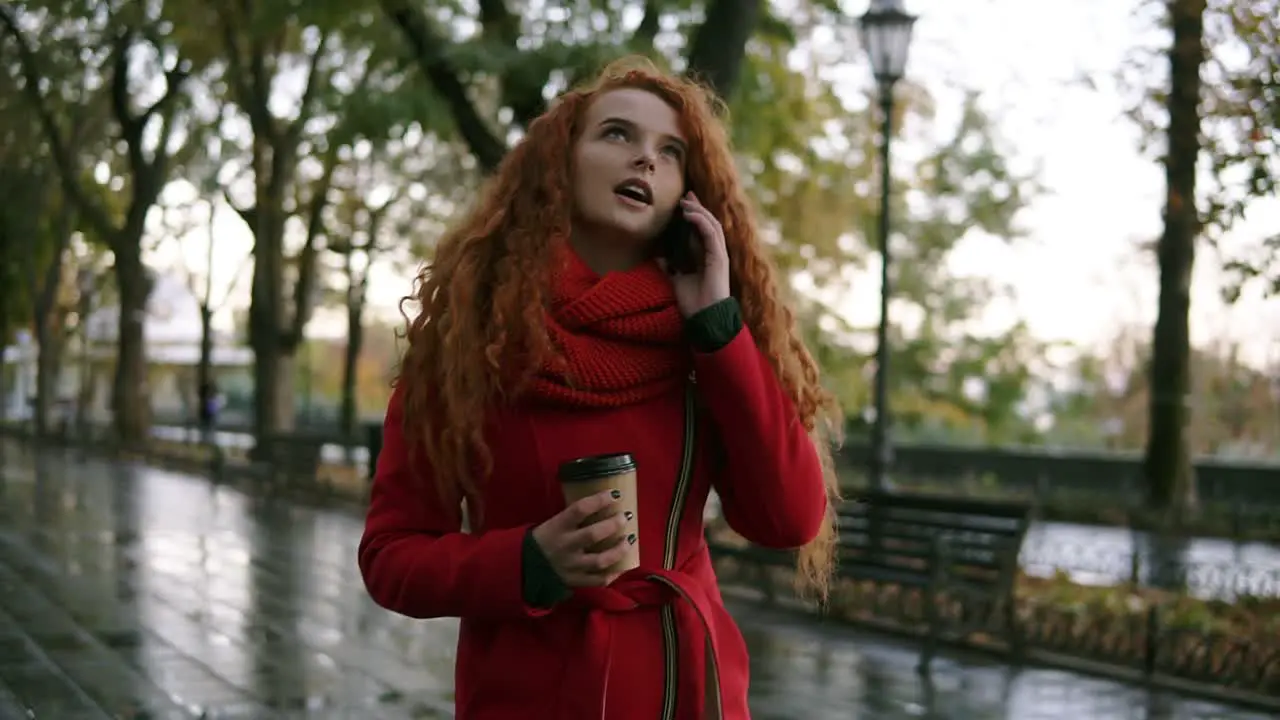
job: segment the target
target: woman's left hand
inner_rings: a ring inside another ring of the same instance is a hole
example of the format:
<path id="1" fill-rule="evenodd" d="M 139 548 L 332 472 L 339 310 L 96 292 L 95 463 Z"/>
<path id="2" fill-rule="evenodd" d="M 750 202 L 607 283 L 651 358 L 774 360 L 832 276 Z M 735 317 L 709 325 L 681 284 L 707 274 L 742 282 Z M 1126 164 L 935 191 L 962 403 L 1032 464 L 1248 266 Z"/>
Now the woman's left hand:
<path id="1" fill-rule="evenodd" d="M 692 192 L 688 192 L 679 202 L 676 212 L 682 212 L 700 235 L 704 252 L 701 260 L 699 272 L 692 274 L 671 274 L 677 304 L 683 316 L 687 318 L 712 305 L 730 296 L 730 270 L 725 237 L 722 225 Z"/>

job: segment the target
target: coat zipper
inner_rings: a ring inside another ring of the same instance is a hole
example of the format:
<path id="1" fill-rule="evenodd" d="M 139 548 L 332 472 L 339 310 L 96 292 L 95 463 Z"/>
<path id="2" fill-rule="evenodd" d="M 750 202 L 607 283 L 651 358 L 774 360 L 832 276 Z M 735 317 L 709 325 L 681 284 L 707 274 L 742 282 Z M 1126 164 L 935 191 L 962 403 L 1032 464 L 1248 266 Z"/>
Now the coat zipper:
<path id="1" fill-rule="evenodd" d="M 674 570 L 676 565 L 679 529 L 691 482 L 697 419 L 693 381 L 686 388 L 684 420 L 683 455 L 667 524 L 665 541 L 664 570 Z M 677 702 L 678 668 L 679 651 L 674 609 L 670 604 L 662 606 L 661 615 L 664 643 L 665 670 L 662 720 L 674 720 Z"/>

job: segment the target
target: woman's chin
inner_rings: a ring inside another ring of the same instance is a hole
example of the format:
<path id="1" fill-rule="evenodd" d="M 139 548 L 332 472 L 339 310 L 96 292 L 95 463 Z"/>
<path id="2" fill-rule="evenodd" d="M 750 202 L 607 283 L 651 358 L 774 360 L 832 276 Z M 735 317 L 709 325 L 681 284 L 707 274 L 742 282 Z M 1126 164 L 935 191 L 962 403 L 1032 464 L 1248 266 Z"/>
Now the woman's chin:
<path id="1" fill-rule="evenodd" d="M 581 218 L 575 225 L 575 236 L 592 244 L 598 243 L 615 247 L 624 247 L 639 250 L 646 250 L 651 247 L 661 232 L 661 227 L 657 225 L 649 218 L 611 216 L 595 222 Z"/>

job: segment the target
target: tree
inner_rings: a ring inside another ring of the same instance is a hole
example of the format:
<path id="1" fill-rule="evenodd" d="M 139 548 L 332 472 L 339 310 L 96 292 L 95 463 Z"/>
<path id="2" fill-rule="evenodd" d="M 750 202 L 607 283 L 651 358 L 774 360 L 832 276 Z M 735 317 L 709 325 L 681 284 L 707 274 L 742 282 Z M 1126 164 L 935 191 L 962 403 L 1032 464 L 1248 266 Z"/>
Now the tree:
<path id="1" fill-rule="evenodd" d="M 24 103 L 14 101 L 20 96 L 20 73 L 8 60 L 7 55 L 0 55 L 4 72 L 0 74 L 0 191 L 8 201 L 0 205 L 0 349 L 12 342 L 16 329 L 28 327 L 32 318 L 31 297 L 31 281 L 35 275 L 36 255 L 43 248 L 35 241 L 45 199 L 55 188 L 47 171 L 47 157 L 38 126 L 32 120 Z"/>
<path id="2" fill-rule="evenodd" d="M 850 409 L 861 407 L 862 358 L 848 348 L 847 336 L 860 334 L 830 308 L 847 284 L 847 269 L 868 261 L 867 244 L 876 217 L 874 167 L 876 128 L 862 109 L 846 107 L 823 72 L 828 65 L 854 58 L 855 49 L 817 40 L 815 28 L 828 29 L 838 23 L 836 3 L 807 0 L 782 11 L 767 3 L 581 2 L 562 16 L 518 9 L 521 3 L 481 2 L 474 14 L 456 8 L 428 13 L 413 0 L 382 0 L 382 7 L 405 39 L 410 55 L 450 114 L 451 126 L 465 142 L 482 173 L 497 167 L 511 139 L 546 108 L 546 100 L 620 55 L 643 52 L 662 65 L 702 77 L 729 102 L 732 118 L 729 124 L 746 185 L 757 207 L 776 262 L 786 274 L 804 274 L 817 291 L 815 297 L 799 297 L 805 334 L 822 361 L 832 387 Z M 1018 236 L 1012 220 L 1036 188 L 1029 178 L 1013 173 L 975 94 L 968 97 L 955 135 L 895 188 L 895 218 L 905 218 L 895 243 L 905 260 L 892 268 L 903 290 L 897 303 L 921 309 L 932 326 L 918 338 L 920 356 L 931 355 L 927 378 L 959 325 L 986 302 L 993 290 L 979 281 L 955 282 L 946 271 L 946 256 L 972 229 L 1012 239 Z M 1002 385 L 980 412 L 969 401 L 963 422 L 982 423 L 969 411 L 988 413 L 991 424 L 983 433 L 1016 433 L 1009 425 L 1016 394 Z M 904 82 L 895 132 L 907 119 L 932 121 L 932 101 L 922 89 Z M 1008 383 L 1023 388 L 1026 371 L 1011 367 L 996 348 L 1018 342 L 1020 358 L 1032 350 L 1014 334 L 991 340 L 988 370 L 1009 367 Z M 902 198 L 909 187 L 934 200 L 925 207 L 907 207 Z M 919 377 L 902 375 L 898 394 L 909 396 Z M 794 62 L 800 47 L 810 58 L 806 64 Z M 474 35 L 449 31 L 459 27 L 476 27 Z M 995 411 L 996 400 L 1011 409 Z M 971 358 L 971 373 L 981 362 Z"/>
<path id="3" fill-rule="evenodd" d="M 61 293 L 64 289 L 65 259 L 74 226 L 74 216 L 61 197 L 55 197 L 36 207 L 42 218 L 29 242 L 35 247 L 27 256 L 32 273 L 28 282 L 37 355 L 36 392 L 33 416 L 35 433 L 38 437 L 48 433 L 51 407 L 57 399 L 57 380 L 60 374 L 62 352 L 66 338 L 64 331 L 66 306 L 59 302 Z"/>
<path id="4" fill-rule="evenodd" d="M 1100 353 L 1080 352 L 1056 374 L 1069 378 L 1065 384 L 1051 390 L 1048 411 L 1054 423 L 1046 438 L 1054 444 L 1076 447 L 1101 447 L 1120 450 L 1141 450 L 1148 440 L 1151 349 L 1148 332 L 1135 326 L 1122 328 Z M 1239 347 L 1229 342 L 1219 342 L 1192 351 L 1190 359 L 1193 380 L 1187 402 L 1197 410 L 1188 421 L 1187 436 L 1190 455 L 1269 456 L 1280 450 L 1280 395 L 1275 394 L 1273 370 L 1251 366 L 1242 360 Z"/>
<path id="5" fill-rule="evenodd" d="M 1159 284 L 1158 313 L 1152 339 L 1151 388 L 1149 411 L 1149 433 L 1144 462 L 1144 471 L 1153 509 L 1167 512 L 1171 521 L 1177 521 L 1196 507 L 1196 488 L 1187 435 L 1190 416 L 1191 356 L 1189 325 L 1190 293 L 1196 243 L 1202 227 L 1197 202 L 1197 164 L 1201 151 L 1201 74 L 1206 56 L 1203 31 L 1206 0 L 1169 0 L 1167 8 L 1172 37 L 1168 50 L 1169 90 L 1165 102 L 1168 120 L 1164 161 L 1166 188 L 1163 232 L 1158 242 Z"/>
<path id="6" fill-rule="evenodd" d="M 1212 171 L 1203 176 L 1207 183 L 1205 221 L 1208 238 L 1218 244 L 1226 256 L 1225 266 L 1232 280 L 1223 291 L 1229 302 L 1237 299 L 1246 283 L 1260 281 L 1266 293 L 1280 296 L 1280 231 L 1269 230 L 1260 240 L 1225 247 L 1225 234 L 1247 217 L 1250 206 L 1260 198 L 1275 198 L 1280 177 L 1280 0 L 1213 0 L 1206 5 L 1204 29 L 1208 53 L 1205 60 L 1202 117 L 1205 152 Z"/>
<path id="7" fill-rule="evenodd" d="M 1008 165 L 1009 150 L 975 93 L 967 96 L 955 127 L 937 128 L 929 98 L 914 87 L 903 110 L 944 140 L 915 165 L 912 172 L 896 173 L 891 198 L 895 232 L 892 238 L 895 258 L 890 270 L 895 291 L 891 306 L 893 367 L 891 401 L 903 433 L 925 433 L 933 439 L 997 442 L 1028 439 L 1036 433 L 1025 405 L 1037 363 L 1046 350 L 1020 322 L 988 335 L 973 323 L 985 307 L 1008 290 L 980 277 L 957 277 L 949 265 L 950 256 L 966 240 L 981 236 L 1016 243 L 1023 235 L 1018 215 L 1039 189 L 1033 173 L 1018 173 Z M 858 416 L 871 407 L 868 373 L 875 329 L 849 327 L 836 311 L 839 293 L 849 288 L 848 271 L 852 266 L 868 270 L 875 259 L 865 250 L 874 234 L 874 168 L 863 162 L 849 168 L 844 183 L 848 215 L 839 214 L 840 195 L 823 187 L 822 176 L 836 174 L 815 161 L 806 166 L 820 168 L 816 178 L 793 170 L 782 183 L 762 174 L 760 188 L 784 187 L 796 201 L 778 203 L 776 212 L 797 230 L 787 234 L 810 242 L 778 241 L 773 250 L 785 269 L 805 271 L 819 301 L 802 309 L 811 322 L 827 328 L 828 339 L 811 331 L 810 336 L 846 410 Z M 858 117 L 868 128 L 853 136 L 863 158 L 874 156 L 874 136 L 866 117 Z M 816 206 L 831 204 L 831 210 L 799 214 L 791 206 L 805 208 L 806 198 L 824 198 Z M 852 425 L 856 433 L 861 427 L 860 416 Z M 844 344 L 843 353 L 830 345 Z"/>
<path id="8" fill-rule="evenodd" d="M 484 0 L 478 4 L 478 36 L 460 39 L 448 29 L 463 11 L 432 12 L 415 0 L 380 0 L 383 10 L 403 36 L 411 56 L 451 114 L 456 132 L 466 143 L 483 173 L 493 172 L 505 154 L 512 132 L 524 127 L 545 110 L 548 93 L 584 77 L 609 59 L 631 52 L 652 53 L 665 18 L 678 21 L 689 37 L 683 61 L 687 73 L 700 78 L 723 97 L 731 97 L 741 74 L 748 43 L 766 16 L 762 0 L 716 0 L 688 5 L 661 1 L 610 3 L 586 0 L 576 3 L 582 12 L 549 13 L 544 11 L 517 12 L 504 0 Z M 629 33 L 624 28 L 624 13 L 642 10 L 640 22 Z M 509 122 L 497 121 L 503 114 L 511 117 Z M 695 28 L 693 18 L 703 16 Z M 479 103 L 472 96 L 484 96 Z"/>
<path id="9" fill-rule="evenodd" d="M 1145 467 L 1152 503 L 1175 520 L 1196 506 L 1195 487 L 1187 447 L 1186 428 L 1193 420 L 1187 397 L 1193 382 L 1188 326 L 1189 292 L 1197 242 L 1204 238 L 1224 252 L 1230 282 L 1222 289 L 1228 301 L 1238 298 L 1244 283 L 1260 278 L 1274 291 L 1280 283 L 1280 269 L 1275 263 L 1280 237 L 1264 237 L 1228 248 L 1223 242 L 1258 198 L 1274 195 L 1280 163 L 1280 85 L 1279 4 L 1274 0 L 1146 0 L 1141 9 L 1155 13 L 1170 42 L 1152 54 L 1141 48 L 1122 70 L 1122 84 L 1139 92 L 1131 111 L 1151 145 L 1162 144 L 1167 188 L 1163 233 L 1155 248 L 1160 274 L 1159 312 L 1153 336 L 1149 430 Z M 1152 58 L 1165 66 L 1153 73 Z M 1202 161 L 1210 172 L 1196 171 Z"/>
<path id="10" fill-rule="evenodd" d="M 33 326 L 48 327 L 37 316 L 33 302 L 40 294 L 39 268 L 48 264 L 48 235 L 41 231 L 40 222 L 45 204 L 43 197 L 48 191 L 47 178 L 37 173 L 21 157 L 9 157 L 8 149 L 22 147 L 32 152 L 31 145 L 11 145 L 6 142 L 0 151 L 0 191 L 9 201 L 0 205 L 0 353 L 4 353 L 13 340 Z M 9 388 L 0 386 L 0 406 L 7 412 Z M 43 433 L 44 425 L 41 419 L 37 424 L 38 431 Z M 43 418 L 39 411 L 40 406 L 37 401 L 37 417 Z"/>
<path id="11" fill-rule="evenodd" d="M 217 213 L 222 200 L 222 193 L 216 177 L 220 168 L 219 142 L 212 142 L 204 155 L 188 172 L 194 192 L 191 198 L 164 206 L 160 226 L 166 237 L 176 239 L 181 245 L 197 238 L 197 246 L 205 252 L 201 270 L 196 271 L 182 261 L 177 271 L 185 277 L 187 287 L 199 307 L 200 327 L 199 355 L 196 372 L 196 388 L 200 406 L 199 417 L 204 418 L 204 404 L 211 399 L 207 394 L 215 389 L 213 358 L 214 340 L 213 318 L 233 297 L 248 268 L 250 257 L 246 255 L 228 282 L 215 293 L 215 258 L 220 244 L 216 232 Z M 186 254 L 180 246 L 179 255 Z"/>
<path id="12" fill-rule="evenodd" d="M 390 211 L 399 199 L 399 193 L 395 193 L 376 204 L 367 202 L 349 203 L 345 209 L 348 228 L 352 231 L 347 239 L 336 244 L 332 248 L 343 256 L 345 286 L 342 303 L 347 315 L 347 337 L 342 368 L 341 402 L 339 414 L 339 423 L 345 437 L 356 438 L 358 405 L 357 385 L 359 361 L 364 338 L 364 314 L 371 272 L 380 250 L 385 248 L 387 241 L 384 225 Z"/>
<path id="13" fill-rule="evenodd" d="M 255 354 L 255 427 L 260 435 L 290 429 L 294 423 L 294 361 L 318 297 L 317 262 L 326 240 L 325 213 L 332 200 L 332 184 L 346 148 L 367 135 L 386 131 L 393 118 L 416 110 L 416 94 L 401 82 L 399 68 L 380 50 L 372 33 L 375 16 L 358 5 L 335 1 L 296 6 L 276 3 L 252 2 L 202 7 L 200 17 L 210 17 L 220 39 L 220 47 L 205 50 L 220 59 L 227 100 L 238 112 L 248 129 L 247 169 L 252 178 L 252 201 L 237 200 L 235 187 L 227 187 L 227 197 L 254 234 L 249 340 Z M 286 74 L 302 72 L 302 89 L 292 113 L 279 113 L 278 91 Z M 191 43 L 204 42 L 203 23 L 183 18 Z M 295 254 L 287 252 L 293 239 L 299 247 Z"/>
<path id="14" fill-rule="evenodd" d="M 253 233 L 254 241 L 248 340 L 255 353 L 255 429 L 260 434 L 292 428 L 292 361 L 311 313 L 318 223 L 307 223 L 302 247 L 297 257 L 291 312 L 285 313 L 286 225 L 296 211 L 293 205 L 300 155 L 321 149 L 320 179 L 309 201 L 313 208 L 322 208 L 327 199 L 327 187 L 337 155 L 304 142 L 307 126 L 320 108 L 320 96 L 333 68 L 323 66 L 331 39 L 328 30 L 318 32 L 295 14 L 292 6 L 249 3 L 215 5 L 216 27 L 223 44 L 219 50 L 229 100 L 247 120 L 251 134 L 249 167 L 253 177 L 253 202 L 232 204 Z M 302 59 L 305 83 L 294 118 L 280 118 L 273 110 L 273 90 L 292 60 Z"/>
<path id="15" fill-rule="evenodd" d="M 73 207 L 68 207 L 64 194 L 59 191 L 59 180 L 39 124 L 22 98 L 23 75 L 20 54 L 6 61 L 2 83 L 5 91 L 0 107 L 4 117 L 5 141 L 0 152 L 0 188 L 7 200 L 0 212 L 0 245 L 5 248 L 3 327 L 0 331 L 0 345 L 8 344 L 11 326 L 31 328 L 36 350 L 36 388 L 32 409 L 33 429 L 38 437 L 48 433 L 64 341 L 64 319 L 59 294 L 63 287 L 64 257 L 77 223 Z M 92 133 L 91 109 L 68 107 L 58 106 L 70 117 L 70 143 L 82 148 Z"/>
<path id="16" fill-rule="evenodd" d="M 335 199 L 324 222 L 328 231 L 328 248 L 340 265 L 326 268 L 332 292 L 327 299 L 346 313 L 348 332 L 342 373 L 339 424 L 348 436 L 356 434 L 359 415 L 359 378 L 365 338 L 365 313 L 369 283 L 376 263 L 408 269 L 427 256 L 459 208 L 464 206 L 479 177 L 465 166 L 470 159 L 465 149 L 438 135 L 428 134 L 418 122 L 392 127 L 382 140 L 362 140 L 343 152 L 343 161 L 334 178 Z"/>
<path id="17" fill-rule="evenodd" d="M 147 439 L 149 422 L 144 322 L 150 282 L 141 254 L 146 219 L 167 181 L 176 156 L 183 147 L 181 90 L 192 68 L 164 34 L 149 4 L 72 1 L 64 2 L 28 2 L 0 6 L 0 23 L 16 45 L 26 97 L 43 131 L 60 178 L 61 191 L 87 228 L 112 250 L 119 297 L 118 353 L 112 395 L 116 430 L 124 446 L 137 445 Z M 99 102 L 109 110 L 122 156 L 111 162 L 86 168 L 86 158 L 57 110 L 56 97 L 82 97 L 87 112 L 95 111 Z M 107 190 L 88 173 L 119 171 L 110 190 L 127 189 L 124 207 L 116 209 L 105 198 Z M 158 98 L 148 103 L 136 89 L 143 84 L 132 70 L 140 65 L 146 68 L 141 80 L 162 79 L 163 90 Z"/>

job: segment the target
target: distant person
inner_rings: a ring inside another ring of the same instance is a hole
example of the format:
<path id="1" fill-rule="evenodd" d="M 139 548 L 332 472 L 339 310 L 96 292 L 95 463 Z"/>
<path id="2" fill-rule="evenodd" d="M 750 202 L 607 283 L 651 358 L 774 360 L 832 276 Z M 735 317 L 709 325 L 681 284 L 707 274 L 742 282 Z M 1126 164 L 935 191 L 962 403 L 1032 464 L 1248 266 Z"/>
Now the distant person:
<path id="1" fill-rule="evenodd" d="M 215 427 L 220 406 L 217 387 L 214 382 L 205 382 L 200 385 L 198 392 L 198 398 L 199 426 L 208 441 L 210 437 Z"/>
<path id="2" fill-rule="evenodd" d="M 358 561 L 368 592 L 383 607 L 413 618 L 460 617 L 455 696 L 458 720 L 747 718 L 748 659 L 742 635 L 724 606 L 702 534 L 704 502 L 714 486 L 730 526 L 753 543 L 776 548 L 803 547 L 799 572 L 809 585 L 823 591 L 831 568 L 834 479 L 825 433 L 835 409 L 791 321 L 709 91 L 643 64 L 612 65 L 595 84 L 563 95 L 508 155 L 468 216 L 443 239 L 410 298 L 422 308 L 408 323 L 408 345 L 387 414 Z M 602 489 L 567 505 L 560 479 L 562 463 L 619 452 L 635 460 L 636 498 Z M 471 532 L 463 532 L 463 501 Z M 631 559 L 640 567 L 619 573 Z"/>

